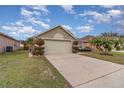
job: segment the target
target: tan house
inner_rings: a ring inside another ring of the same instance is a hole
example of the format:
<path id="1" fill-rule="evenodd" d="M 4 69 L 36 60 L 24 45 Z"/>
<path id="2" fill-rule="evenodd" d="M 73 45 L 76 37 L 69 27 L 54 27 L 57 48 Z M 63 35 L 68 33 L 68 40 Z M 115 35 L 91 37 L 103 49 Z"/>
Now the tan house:
<path id="1" fill-rule="evenodd" d="M 73 34 L 62 26 L 57 26 L 49 30 L 38 35 L 37 38 L 42 38 L 45 42 L 45 54 L 49 54 L 62 53 L 72 53 L 72 42 L 78 39 L 76 38 L 75 38 Z"/>
<path id="2" fill-rule="evenodd" d="M 0 53 L 7 52 L 14 51 L 18 49 L 19 49 L 20 45 L 20 42 L 17 40 L 4 34 L 0 32 Z"/>
<path id="3" fill-rule="evenodd" d="M 86 36 L 79 39 L 79 46 L 92 48 L 93 47 L 90 42 L 90 41 L 96 37 L 89 35 Z"/>

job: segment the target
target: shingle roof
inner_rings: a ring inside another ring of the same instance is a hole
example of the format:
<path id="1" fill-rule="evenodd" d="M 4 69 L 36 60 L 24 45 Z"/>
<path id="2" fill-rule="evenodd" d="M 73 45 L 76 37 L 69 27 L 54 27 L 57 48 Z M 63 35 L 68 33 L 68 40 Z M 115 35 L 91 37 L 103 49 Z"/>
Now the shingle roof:
<path id="1" fill-rule="evenodd" d="M 79 39 L 79 40 L 87 42 L 88 41 L 96 37 L 89 35 L 86 36 Z"/>
<path id="2" fill-rule="evenodd" d="M 17 42 L 21 42 L 9 36 L 4 34 L 5 33 L 0 32 L 0 36 L 1 35 L 5 37 L 13 40 Z"/>

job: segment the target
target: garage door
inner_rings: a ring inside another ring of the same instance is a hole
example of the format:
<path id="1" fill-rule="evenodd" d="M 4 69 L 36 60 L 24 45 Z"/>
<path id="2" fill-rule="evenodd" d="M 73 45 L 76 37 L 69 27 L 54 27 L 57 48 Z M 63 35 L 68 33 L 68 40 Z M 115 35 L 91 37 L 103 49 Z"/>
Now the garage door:
<path id="1" fill-rule="evenodd" d="M 57 40 L 45 40 L 45 54 L 54 54 L 59 53 L 57 54 L 62 53 L 60 54 L 65 53 L 71 53 L 72 51 L 71 41 L 67 41 Z"/>

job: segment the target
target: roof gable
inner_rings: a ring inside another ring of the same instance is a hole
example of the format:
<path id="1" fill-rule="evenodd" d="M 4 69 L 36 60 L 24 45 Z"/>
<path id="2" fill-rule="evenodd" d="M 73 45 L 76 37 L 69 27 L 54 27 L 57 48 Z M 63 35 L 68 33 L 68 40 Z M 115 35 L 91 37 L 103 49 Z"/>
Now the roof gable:
<path id="1" fill-rule="evenodd" d="M 79 39 L 81 40 L 85 40 L 94 38 L 94 36 L 88 35 Z"/>
<path id="2" fill-rule="evenodd" d="M 77 40 L 77 39 L 71 32 L 67 30 L 63 27 L 59 25 L 60 26 L 57 26 L 42 33 L 35 37 L 39 37 L 50 32 L 55 30 L 56 29 L 61 29 L 67 34 L 74 39 Z"/>

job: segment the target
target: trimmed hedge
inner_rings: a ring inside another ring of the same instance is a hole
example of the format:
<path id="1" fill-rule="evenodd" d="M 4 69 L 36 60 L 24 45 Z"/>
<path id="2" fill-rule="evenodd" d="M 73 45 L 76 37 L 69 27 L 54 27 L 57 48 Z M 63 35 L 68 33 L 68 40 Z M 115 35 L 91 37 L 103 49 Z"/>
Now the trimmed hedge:
<path id="1" fill-rule="evenodd" d="M 79 49 L 80 52 L 90 52 L 91 50 L 91 48 L 87 47 Z"/>
<path id="2" fill-rule="evenodd" d="M 78 53 L 79 51 L 78 45 L 78 41 L 73 41 L 72 49 L 72 53 Z"/>
<path id="3" fill-rule="evenodd" d="M 36 56 L 40 55 L 43 55 L 44 53 L 44 49 L 43 45 L 45 44 L 43 39 L 37 38 L 35 40 L 34 38 L 33 44 L 37 46 L 34 46 L 34 48 L 32 52 L 33 55 L 38 55 Z"/>

